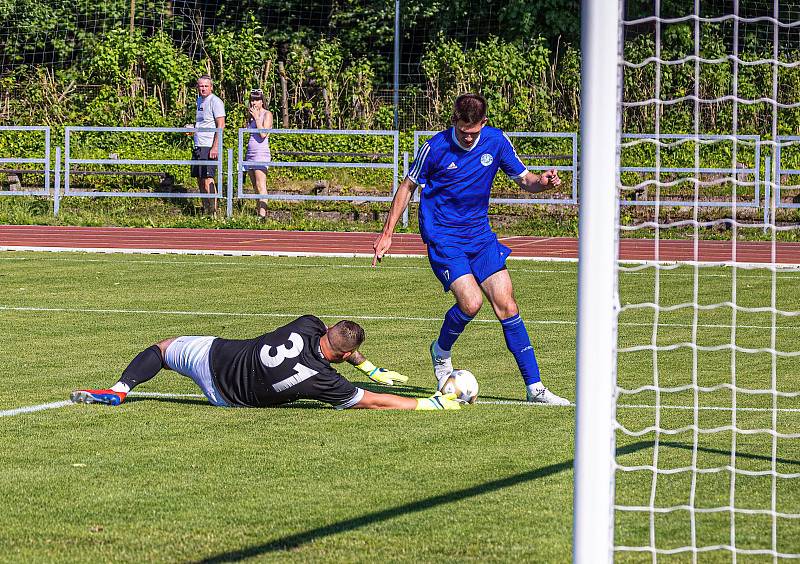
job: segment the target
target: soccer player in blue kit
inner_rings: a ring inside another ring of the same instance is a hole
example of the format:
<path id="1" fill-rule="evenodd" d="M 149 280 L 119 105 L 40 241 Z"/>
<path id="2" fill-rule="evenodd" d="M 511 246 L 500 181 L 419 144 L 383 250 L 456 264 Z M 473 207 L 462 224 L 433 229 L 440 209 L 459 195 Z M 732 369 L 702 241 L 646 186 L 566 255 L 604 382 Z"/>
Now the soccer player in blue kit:
<path id="1" fill-rule="evenodd" d="M 516 360 L 526 386 L 528 402 L 556 405 L 570 405 L 569 401 L 556 395 L 543 385 L 535 353 L 514 297 L 512 282 L 504 263 L 511 250 L 499 242 L 488 221 L 488 209 L 491 187 L 500 168 L 527 192 L 538 193 L 561 182 L 555 169 L 539 175 L 531 173 L 518 157 L 508 137 L 499 129 L 487 126 L 487 102 L 481 95 L 469 93 L 456 98 L 452 119 L 453 127 L 438 133 L 421 146 L 407 176 L 399 186 L 381 233 L 374 243 L 374 267 L 391 247 L 393 231 L 417 186 L 421 189 L 419 215 L 420 234 L 427 247 L 430 266 L 446 291 L 451 291 L 457 302 L 446 313 L 438 338 L 432 342 L 430 349 L 435 374 L 440 390 L 453 370 L 451 350 L 457 338 L 482 307 L 484 294 L 502 325 L 506 343 Z"/>

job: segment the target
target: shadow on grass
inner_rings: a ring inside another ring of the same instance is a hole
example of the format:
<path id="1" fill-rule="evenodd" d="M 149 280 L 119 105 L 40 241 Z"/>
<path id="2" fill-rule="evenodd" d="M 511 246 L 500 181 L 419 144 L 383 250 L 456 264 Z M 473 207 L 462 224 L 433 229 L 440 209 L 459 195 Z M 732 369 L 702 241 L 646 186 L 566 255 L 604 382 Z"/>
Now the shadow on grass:
<path id="1" fill-rule="evenodd" d="M 128 396 L 125 400 L 124 404 L 127 404 L 141 402 L 163 402 L 176 404 L 193 405 L 209 405 L 209 403 L 206 399 L 196 398 L 167 397 L 149 396 Z"/>
<path id="2" fill-rule="evenodd" d="M 208 407 L 213 407 L 206 398 L 191 398 L 164 396 L 128 396 L 124 403 L 127 404 L 137 402 L 160 402 L 173 404 L 194 405 L 192 406 L 200 405 Z M 266 407 L 224 407 L 218 409 L 241 409 L 248 410 L 283 409 L 287 408 L 298 409 L 312 409 L 316 410 L 325 409 L 333 409 L 329 405 L 313 400 L 300 400 L 292 403 Z"/>
<path id="3" fill-rule="evenodd" d="M 736 451 L 736 459 L 742 459 L 759 460 L 771 462 L 772 460 L 771 456 L 751 454 L 744 452 Z M 691 451 L 693 448 L 691 444 L 668 441 L 660 441 L 659 446 L 666 447 L 677 448 Z M 712 454 L 717 454 L 729 457 L 731 456 L 731 451 L 699 446 L 696 449 L 701 452 Z M 786 464 L 800 466 L 800 461 L 780 458 L 776 458 L 776 463 Z M 654 446 L 654 442 L 650 442 L 650 448 Z"/>
<path id="4" fill-rule="evenodd" d="M 198 561 L 199 564 L 208 564 L 239 561 L 267 554 L 296 549 L 315 540 L 354 530 L 398 517 L 423 511 L 438 506 L 460 501 L 546 477 L 569 470 L 573 467 L 573 460 L 563 462 L 463 489 L 355 517 L 306 531 L 293 534 L 261 544 L 212 556 Z M 618 448 L 617 455 L 629 454 L 653 445 L 653 441 L 644 441 Z"/>
<path id="5" fill-rule="evenodd" d="M 525 392 L 524 391 L 519 395 L 514 397 L 502 396 L 495 396 L 480 394 L 478 397 L 478 403 L 482 400 L 487 401 L 499 401 L 522 402 L 526 402 Z"/>
<path id="6" fill-rule="evenodd" d="M 426 387 L 403 384 L 392 386 L 387 386 L 369 382 L 359 382 L 354 384 L 365 390 L 375 393 L 389 393 L 403 396 L 424 397 L 428 397 L 432 395 L 437 391 L 432 382 L 430 387 Z"/>

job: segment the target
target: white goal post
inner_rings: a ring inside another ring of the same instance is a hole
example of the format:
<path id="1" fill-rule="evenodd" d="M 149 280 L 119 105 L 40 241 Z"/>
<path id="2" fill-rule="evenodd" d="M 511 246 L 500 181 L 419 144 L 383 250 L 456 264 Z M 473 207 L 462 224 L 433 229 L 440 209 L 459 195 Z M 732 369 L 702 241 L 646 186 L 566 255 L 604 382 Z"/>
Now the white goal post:
<path id="1" fill-rule="evenodd" d="M 613 560 L 613 466 L 614 438 L 613 425 L 616 330 L 617 189 L 616 185 L 618 153 L 618 47 L 620 8 L 607 0 L 583 0 L 582 5 L 582 64 L 580 194 L 578 293 L 576 419 L 574 491 L 574 543 L 573 556 L 576 563 L 596 563 Z"/>
<path id="2" fill-rule="evenodd" d="M 582 66 L 576 405 L 573 552 L 575 564 L 624 561 L 800 561 L 800 221 L 800 125 L 800 3 L 777 0 L 583 0 L 582 5 Z"/>

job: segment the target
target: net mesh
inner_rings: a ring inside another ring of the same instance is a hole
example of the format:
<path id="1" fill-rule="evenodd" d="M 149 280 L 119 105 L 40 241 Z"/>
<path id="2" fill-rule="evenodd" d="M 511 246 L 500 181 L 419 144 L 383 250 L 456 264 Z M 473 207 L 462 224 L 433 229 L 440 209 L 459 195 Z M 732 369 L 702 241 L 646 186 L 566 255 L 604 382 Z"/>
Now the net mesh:
<path id="1" fill-rule="evenodd" d="M 392 0 L 331 2 L 323 0 L 243 0 L 239 2 L 187 0 L 109 0 L 98 3 L 85 0 L 22 0 L 0 3 L 0 99 L 9 98 L 0 114 L 20 119 L 13 111 L 13 99 L 32 98 L 31 85 L 52 87 L 44 96 L 81 109 L 107 86 L 121 86 L 118 95 L 143 92 L 160 99 L 163 115 L 183 106 L 192 93 L 192 79 L 201 71 L 210 71 L 221 88 L 216 92 L 227 102 L 241 102 L 241 92 L 255 84 L 264 89 L 268 103 L 275 111 L 282 108 L 281 90 L 287 90 L 285 127 L 382 129 L 393 126 L 395 4 Z M 574 130 L 577 119 L 577 53 L 578 33 L 577 0 L 505 1 L 454 0 L 443 3 L 400 2 L 399 124 L 402 129 L 438 129 L 447 123 L 454 94 L 478 90 L 489 96 L 494 124 L 509 130 Z M 32 107 L 30 123 L 43 123 L 40 111 Z M 162 92 L 178 88 L 189 89 L 173 99 Z M 571 79 L 557 80 L 562 67 Z M 253 50 L 241 44 L 251 36 Z M 178 118 L 164 125 L 182 125 Z M 147 125 L 149 117 L 136 125 Z"/>
<path id="2" fill-rule="evenodd" d="M 788 155 L 795 140 L 782 138 L 796 130 L 799 101 L 785 97 L 786 86 L 798 78 L 800 6 L 778 2 L 656 2 L 627 2 L 622 23 L 622 131 L 638 134 L 621 138 L 620 198 L 621 202 L 617 379 L 615 484 L 615 550 L 618 556 L 638 553 L 655 560 L 697 561 L 707 553 L 730 560 L 800 558 L 800 440 L 800 397 L 797 366 L 800 358 L 799 254 L 784 241 L 796 239 L 798 228 L 789 190 L 780 193 L 781 176 L 790 186 L 792 165 L 775 163 L 781 148 Z"/>

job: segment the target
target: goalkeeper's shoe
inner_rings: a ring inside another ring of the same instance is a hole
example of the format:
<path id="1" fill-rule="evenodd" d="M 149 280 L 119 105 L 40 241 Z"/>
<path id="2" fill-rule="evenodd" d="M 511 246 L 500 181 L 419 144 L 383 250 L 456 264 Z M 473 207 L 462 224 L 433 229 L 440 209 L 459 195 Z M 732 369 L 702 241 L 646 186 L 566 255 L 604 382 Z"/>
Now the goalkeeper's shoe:
<path id="1" fill-rule="evenodd" d="M 437 391 L 433 396 L 426 398 L 417 398 L 418 405 L 414 410 L 456 410 L 461 409 L 463 403 L 456 399 L 456 394 L 452 393 L 442 395 L 442 393 Z"/>
<path id="2" fill-rule="evenodd" d="M 567 406 L 572 405 L 570 401 L 555 394 L 540 383 L 527 387 L 527 401 L 532 403 L 559 406 Z"/>
<path id="3" fill-rule="evenodd" d="M 125 399 L 127 394 L 123 392 L 118 392 L 108 389 L 102 389 L 100 390 L 76 390 L 71 393 L 70 398 L 74 403 L 96 403 L 115 406 L 121 404 Z"/>
<path id="4" fill-rule="evenodd" d="M 451 357 L 443 357 L 436 354 L 436 339 L 430 344 L 430 352 L 433 369 L 437 382 L 437 389 L 441 390 L 447 380 L 453 372 L 453 367 Z"/>

